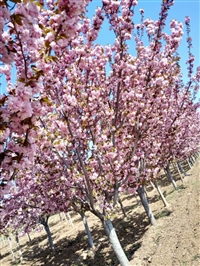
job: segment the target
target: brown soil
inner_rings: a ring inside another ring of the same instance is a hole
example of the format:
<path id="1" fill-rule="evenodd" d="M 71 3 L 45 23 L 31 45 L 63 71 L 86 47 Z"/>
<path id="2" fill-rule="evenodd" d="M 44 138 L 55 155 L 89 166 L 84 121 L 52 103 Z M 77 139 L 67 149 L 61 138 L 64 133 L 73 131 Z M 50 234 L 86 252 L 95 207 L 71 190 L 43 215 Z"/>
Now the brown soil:
<path id="1" fill-rule="evenodd" d="M 175 191 L 163 175 L 160 185 L 165 196 L 171 207 L 164 207 L 156 190 L 149 186 L 147 189 L 148 198 L 153 212 L 157 219 L 157 226 L 150 226 L 147 219 L 142 206 L 137 201 L 136 197 L 128 195 L 122 197 L 124 206 L 128 217 L 123 219 L 123 215 L 120 209 L 117 210 L 112 220 L 121 243 L 133 266 L 138 266 L 195 266 L 200 265 L 200 233 L 199 229 L 200 223 L 200 164 L 199 160 L 190 171 L 185 163 L 185 167 L 189 176 L 184 178 L 184 183 L 181 182 L 178 175 L 174 170 L 173 174 L 180 189 Z M 118 262 L 112 250 L 109 245 L 101 224 L 96 217 L 89 213 L 87 213 L 88 222 L 96 247 L 94 251 L 89 249 L 83 224 L 80 218 L 77 214 L 71 214 L 74 225 L 73 229 L 66 220 L 60 221 L 58 214 L 49 218 L 50 226 L 57 254 L 53 255 L 49 247 L 44 230 L 39 233 L 30 233 L 33 242 L 29 242 L 27 236 L 20 237 L 20 242 L 24 260 L 20 264 L 16 244 L 13 236 L 12 241 L 14 250 L 17 260 L 12 259 L 7 242 L 0 241 L 0 266 L 14 265 L 37 266 L 80 266 L 117 266 Z"/>

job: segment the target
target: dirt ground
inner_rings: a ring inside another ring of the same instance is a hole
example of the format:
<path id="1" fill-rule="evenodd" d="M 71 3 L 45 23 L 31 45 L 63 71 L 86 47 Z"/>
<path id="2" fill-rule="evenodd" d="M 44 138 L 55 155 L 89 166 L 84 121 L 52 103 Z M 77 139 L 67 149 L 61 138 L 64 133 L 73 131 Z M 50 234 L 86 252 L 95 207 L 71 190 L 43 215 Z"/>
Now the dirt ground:
<path id="1" fill-rule="evenodd" d="M 158 182 L 170 206 L 166 208 L 163 204 L 157 191 L 150 186 L 147 187 L 148 199 L 153 212 L 157 220 L 157 226 L 150 226 L 147 219 L 142 206 L 138 204 L 138 200 L 135 196 L 125 195 L 122 198 L 127 216 L 125 219 L 120 209 L 117 210 L 113 218 L 113 223 L 121 243 L 125 251 L 133 266 L 196 266 L 200 265 L 200 159 L 191 170 L 185 162 L 184 167 L 188 174 L 182 183 L 177 172 L 173 170 L 173 175 L 179 188 L 176 192 L 164 175 L 162 181 Z M 17 259 L 13 260 L 9 250 L 8 242 L 4 241 L 0 241 L 0 266 L 17 265 L 34 266 L 119 266 L 117 259 L 109 245 L 101 224 L 96 217 L 87 212 L 87 219 L 93 238 L 95 245 L 95 250 L 90 250 L 89 247 L 81 218 L 76 214 L 70 214 L 75 228 L 71 227 L 67 220 L 60 220 L 59 214 L 52 216 L 49 220 L 52 235 L 57 254 L 53 255 L 49 247 L 44 230 L 38 233 L 31 231 L 30 236 L 33 241 L 29 242 L 27 236 L 19 237 L 24 262 L 20 263 L 16 244 L 13 236 L 12 239 L 13 248 Z"/>

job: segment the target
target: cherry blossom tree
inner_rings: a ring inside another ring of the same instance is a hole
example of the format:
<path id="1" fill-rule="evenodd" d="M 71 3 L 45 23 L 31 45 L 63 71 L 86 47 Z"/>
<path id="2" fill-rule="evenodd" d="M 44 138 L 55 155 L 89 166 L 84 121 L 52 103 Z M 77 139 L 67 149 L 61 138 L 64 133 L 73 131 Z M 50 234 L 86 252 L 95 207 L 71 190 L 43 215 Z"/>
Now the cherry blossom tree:
<path id="1" fill-rule="evenodd" d="M 0 155 L 1 169 L 1 181 L 6 180 L 13 179 L 18 168 L 26 167 L 34 162 L 35 146 L 34 141 L 37 136 L 36 117 L 46 114 L 41 105 L 42 100 L 40 97 L 44 89 L 41 77 L 45 71 L 38 71 L 34 66 L 38 61 L 46 62 L 54 60 L 52 49 L 49 44 L 54 39 L 56 43 L 61 43 L 67 47 L 71 39 L 77 35 L 77 31 L 81 26 L 80 22 L 89 0 L 83 0 L 79 1 L 71 0 L 65 0 L 56 2 L 52 1 L 32 1 L 14 0 L 8 1 L 1 1 L 0 8 L 1 19 L 0 24 L 0 29 L 1 33 L 0 38 L 0 64 L 0 74 L 5 75 L 7 83 L 7 95 L 1 95 L 0 102 L 1 113 L 0 122 L 1 134 L 0 139 L 1 157 Z M 11 84 L 11 71 L 13 67 L 16 68 L 16 75 L 17 83 Z"/>
<path id="2" fill-rule="evenodd" d="M 130 265 L 121 246 L 109 216 L 117 203 L 119 193 L 127 190 L 131 193 L 139 191 L 143 192 L 143 186 L 151 180 L 155 179 L 162 168 L 167 166 L 173 157 L 179 157 L 180 153 L 186 154 L 189 142 L 185 146 L 183 142 L 191 137 L 184 119 L 189 115 L 193 117 L 186 123 L 194 123 L 198 106 L 193 103 L 198 87 L 200 76 L 200 68 L 192 75 L 193 56 L 189 52 L 188 69 L 188 85 L 183 85 L 177 52 L 183 33 L 183 25 L 175 20 L 170 21 L 171 33 L 165 33 L 164 28 L 170 6 L 174 4 L 174 0 L 163 0 L 159 20 L 144 19 L 144 10 L 140 10 L 142 17 L 141 23 L 135 26 L 133 22 L 134 8 L 137 4 L 137 0 L 124 0 L 120 1 L 102 0 L 102 6 L 97 9 L 92 21 L 81 15 L 88 1 L 79 2 L 74 0 L 38 2 L 20 1 L 16 4 L 13 12 L 9 11 L 7 1 L 1 5 L 1 11 L 6 9 L 2 25 L 3 37 L 2 62 L 1 73 L 6 74 L 8 95 L 1 96 L 1 179 L 4 184 L 15 178 L 18 182 L 33 184 L 33 192 L 38 189 L 48 202 L 46 211 L 54 211 L 57 197 L 59 201 L 62 193 L 55 194 L 55 190 L 63 191 L 63 196 L 66 202 L 57 205 L 69 208 L 74 201 L 81 211 L 89 210 L 99 218 L 121 265 Z M 95 43 L 104 20 L 107 19 L 116 37 L 112 44 L 104 46 Z M 129 53 L 127 42 L 134 36 L 136 51 L 135 57 Z M 10 80 L 11 62 L 16 66 L 17 83 L 13 85 Z M 142 40 L 145 30 L 149 39 L 148 45 Z M 25 186 L 21 186 L 23 195 L 27 193 Z M 38 201 L 35 205 L 36 209 L 42 203 Z M 198 133 L 194 142 L 200 141 Z M 39 184 L 35 183 L 38 178 L 42 181 Z M 3 30 L 6 22 L 8 29 Z M 189 17 L 185 22 L 189 26 Z M 64 190 L 59 186 L 64 183 Z M 109 65 L 110 73 L 106 70 Z M 188 44 L 190 49 L 190 38 Z"/>

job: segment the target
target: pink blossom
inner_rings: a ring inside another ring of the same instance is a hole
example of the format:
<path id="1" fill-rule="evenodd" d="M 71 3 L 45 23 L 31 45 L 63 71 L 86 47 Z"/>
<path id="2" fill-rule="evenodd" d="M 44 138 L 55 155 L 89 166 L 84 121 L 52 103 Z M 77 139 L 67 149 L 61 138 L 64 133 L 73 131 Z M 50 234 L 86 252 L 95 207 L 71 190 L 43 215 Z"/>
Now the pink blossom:
<path id="1" fill-rule="evenodd" d="M 186 24 L 190 23 L 190 17 L 188 16 L 185 17 L 185 22 Z"/>

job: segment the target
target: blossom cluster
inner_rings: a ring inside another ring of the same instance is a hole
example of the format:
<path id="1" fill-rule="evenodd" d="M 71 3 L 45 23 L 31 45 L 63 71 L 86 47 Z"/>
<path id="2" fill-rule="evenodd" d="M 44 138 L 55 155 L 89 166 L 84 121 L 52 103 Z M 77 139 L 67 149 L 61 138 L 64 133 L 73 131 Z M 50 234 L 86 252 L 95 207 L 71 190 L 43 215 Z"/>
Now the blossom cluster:
<path id="1" fill-rule="evenodd" d="M 2 40 L 1 59 L 4 64 L 0 69 L 1 73 L 7 76 L 8 94 L 0 97 L 1 153 L 1 180 L 8 181 L 15 178 L 15 184 L 7 186 L 6 194 L 10 193 L 11 198 L 2 197 L 5 202 L 5 212 L 2 219 L 10 226 L 15 217 L 15 228 L 39 215 L 47 214 L 79 208 L 91 211 L 99 217 L 111 212 L 115 205 L 119 193 L 126 191 L 133 193 L 143 184 L 159 177 L 160 170 L 173 158 L 183 158 L 195 151 L 200 139 L 198 104 L 193 103 L 197 94 L 200 75 L 199 67 L 196 74 L 190 75 L 188 84 L 183 85 L 181 70 L 177 53 L 183 33 L 183 25 L 174 19 L 170 23 L 170 33 L 165 33 L 164 29 L 169 7 L 173 4 L 172 0 L 163 1 L 159 20 L 144 19 L 136 28 L 137 31 L 144 30 L 149 38 L 148 45 L 141 39 L 142 35 L 134 34 L 134 7 L 138 1 L 128 0 L 117 1 L 109 0 L 102 0 L 102 6 L 97 9 L 92 21 L 82 14 L 89 1 L 62 0 L 58 1 L 49 0 L 46 7 L 43 1 L 22 1 L 17 4 L 12 15 L 6 6 L 0 7 L 6 10 L 1 20 Z M 116 37 L 111 44 L 105 46 L 95 43 L 105 18 L 109 21 L 110 29 L 114 32 Z M 127 41 L 134 38 L 137 53 L 134 57 L 129 52 Z M 10 80 L 11 62 L 16 66 L 17 83 L 12 84 Z M 189 54 L 188 64 L 191 70 L 194 57 Z M 9 21 L 8 29 L 4 29 L 5 21 Z M 185 21 L 188 26 L 189 17 Z M 145 11 L 139 10 L 142 15 Z M 109 65 L 110 74 L 107 70 Z"/>

